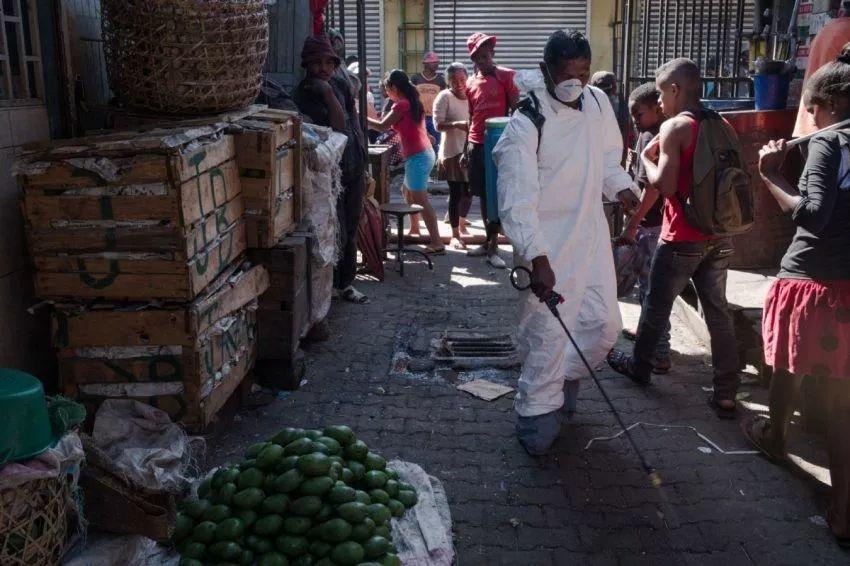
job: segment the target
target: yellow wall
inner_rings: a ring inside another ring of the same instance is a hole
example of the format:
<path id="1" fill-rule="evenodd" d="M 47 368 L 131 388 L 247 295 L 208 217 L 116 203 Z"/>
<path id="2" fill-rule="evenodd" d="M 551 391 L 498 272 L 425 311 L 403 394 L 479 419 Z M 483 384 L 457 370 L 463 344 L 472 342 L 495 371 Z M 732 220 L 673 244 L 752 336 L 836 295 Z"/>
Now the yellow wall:
<path id="1" fill-rule="evenodd" d="M 589 0 L 591 4 L 591 15 L 589 32 L 593 57 L 592 68 L 594 72 L 600 70 L 613 70 L 613 51 L 612 47 L 613 37 L 613 23 L 616 19 L 615 8 L 615 0 Z"/>
<path id="2" fill-rule="evenodd" d="M 384 34 L 384 69 L 392 69 L 399 66 L 399 26 L 401 22 L 401 4 L 405 3 L 406 21 L 429 24 L 425 19 L 426 13 L 425 0 L 384 0 L 383 4 Z M 613 66 L 612 40 L 613 36 L 612 24 L 615 20 L 615 0 L 588 0 L 591 4 L 591 18 L 589 32 L 593 54 L 593 70 L 611 70 Z M 412 70 L 417 70 L 419 66 L 418 57 L 412 57 L 406 64 Z M 410 32 L 411 41 L 416 32 Z"/>
<path id="3" fill-rule="evenodd" d="M 416 23 L 430 25 L 426 18 L 426 0 L 384 0 L 383 4 L 384 16 L 384 68 L 388 70 L 400 67 L 399 54 L 399 28 L 402 23 L 401 19 L 402 13 L 402 4 L 404 4 L 404 13 L 407 24 Z M 417 54 L 410 57 L 406 63 L 402 63 L 401 67 L 412 72 L 419 71 L 421 55 Z M 407 33 L 409 46 L 416 42 L 424 47 L 424 33 L 411 31 Z"/>

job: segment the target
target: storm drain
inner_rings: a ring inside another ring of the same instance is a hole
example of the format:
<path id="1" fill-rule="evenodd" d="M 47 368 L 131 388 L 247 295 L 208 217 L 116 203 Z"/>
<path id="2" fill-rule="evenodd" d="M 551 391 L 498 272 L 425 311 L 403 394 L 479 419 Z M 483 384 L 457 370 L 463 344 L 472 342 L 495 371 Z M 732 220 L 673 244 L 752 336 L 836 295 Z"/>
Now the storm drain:
<path id="1" fill-rule="evenodd" d="M 505 334 L 491 334 L 475 332 L 464 332 L 454 331 L 442 333 L 439 337 L 432 340 L 432 359 L 441 362 L 450 362 L 455 366 L 479 367 L 486 366 L 502 367 L 517 364 L 517 353 L 516 344 L 512 336 Z"/>

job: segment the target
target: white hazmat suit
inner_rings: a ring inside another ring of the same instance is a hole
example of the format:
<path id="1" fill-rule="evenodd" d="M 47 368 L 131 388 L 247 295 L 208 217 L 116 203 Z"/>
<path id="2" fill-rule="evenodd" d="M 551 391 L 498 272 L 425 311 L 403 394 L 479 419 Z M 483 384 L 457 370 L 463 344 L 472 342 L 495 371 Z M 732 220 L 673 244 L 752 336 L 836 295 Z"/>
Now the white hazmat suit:
<path id="1" fill-rule="evenodd" d="M 559 309 L 564 322 L 592 366 L 601 363 L 617 338 L 622 326 L 616 293 L 616 284 L 609 230 L 603 208 L 602 195 L 615 202 L 620 191 L 632 188 L 633 181 L 621 166 L 622 139 L 614 113 L 607 96 L 595 87 L 586 86 L 583 90 L 581 110 L 571 108 L 552 98 L 544 88 L 535 89 L 545 121 L 538 151 L 538 130 L 529 118 L 516 111 L 494 149 L 494 159 L 498 169 L 498 200 L 502 227 L 514 246 L 516 264 L 530 267 L 531 260 L 540 255 L 547 255 L 556 279 L 555 290 L 566 298 Z M 529 291 L 524 291 L 520 302 L 518 343 L 523 361 L 515 407 L 520 417 L 532 417 L 556 411 L 564 405 L 564 379 L 576 380 L 587 375 L 587 370 L 552 313 Z"/>

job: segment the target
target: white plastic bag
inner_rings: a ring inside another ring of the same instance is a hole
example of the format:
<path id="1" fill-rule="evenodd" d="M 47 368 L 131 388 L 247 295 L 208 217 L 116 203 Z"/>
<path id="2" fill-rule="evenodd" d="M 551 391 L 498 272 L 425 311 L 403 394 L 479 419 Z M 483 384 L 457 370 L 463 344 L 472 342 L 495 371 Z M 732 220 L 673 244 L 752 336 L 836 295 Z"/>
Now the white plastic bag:
<path id="1" fill-rule="evenodd" d="M 401 518 L 392 520 L 392 537 L 402 563 L 406 566 L 452 566 L 455 555 L 452 536 L 452 522 L 448 503 L 444 488 L 438 479 L 428 475 L 419 465 L 398 460 L 394 460 L 388 463 L 388 468 L 397 471 L 402 479 L 416 488 L 418 495 L 418 503 Z"/>

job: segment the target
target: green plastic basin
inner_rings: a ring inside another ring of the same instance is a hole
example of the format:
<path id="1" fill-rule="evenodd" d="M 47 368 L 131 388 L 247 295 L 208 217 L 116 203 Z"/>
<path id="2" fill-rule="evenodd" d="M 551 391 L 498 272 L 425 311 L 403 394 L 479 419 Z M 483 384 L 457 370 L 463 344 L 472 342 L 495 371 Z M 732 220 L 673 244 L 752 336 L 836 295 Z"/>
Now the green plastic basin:
<path id="1" fill-rule="evenodd" d="M 44 392 L 41 382 L 34 376 L 14 369 L 0 368 L 0 466 L 9 462 L 23 460 L 36 456 L 49 448 L 54 440 L 48 415 Z"/>

